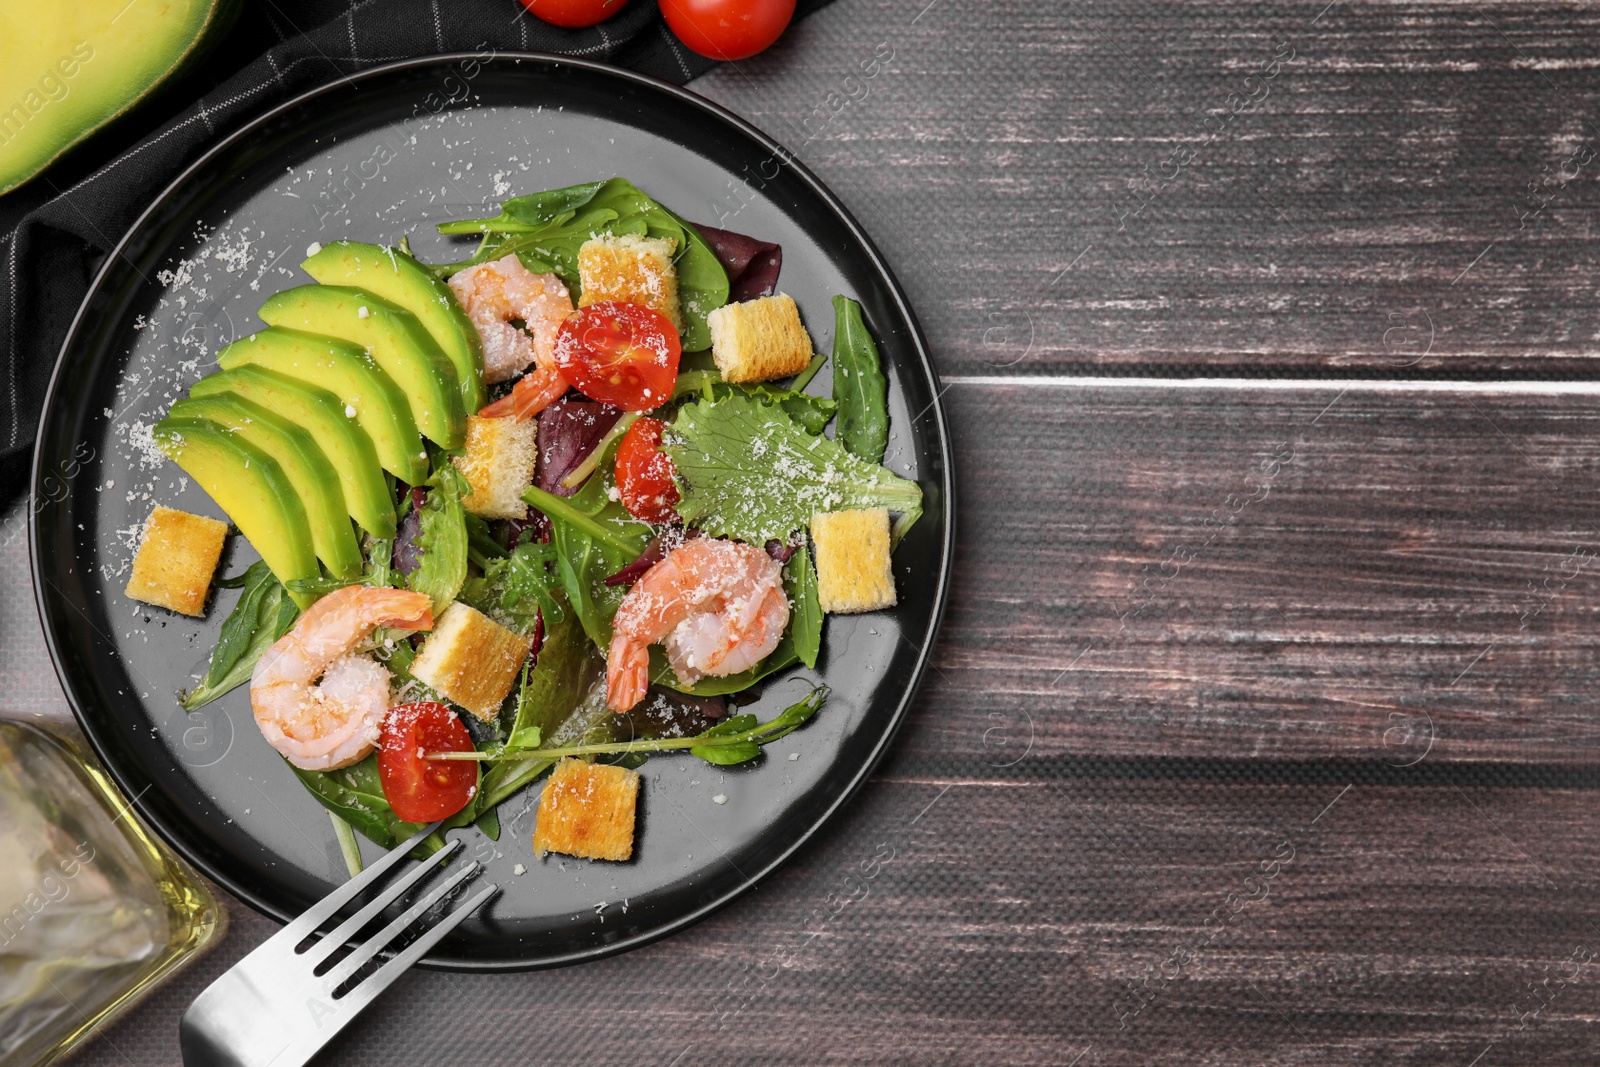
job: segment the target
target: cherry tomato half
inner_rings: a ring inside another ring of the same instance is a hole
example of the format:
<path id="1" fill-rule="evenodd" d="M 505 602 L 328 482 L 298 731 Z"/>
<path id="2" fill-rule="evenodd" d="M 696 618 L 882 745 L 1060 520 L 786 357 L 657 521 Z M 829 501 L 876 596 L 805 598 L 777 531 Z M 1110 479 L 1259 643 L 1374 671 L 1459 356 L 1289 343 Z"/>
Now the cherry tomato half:
<path id="1" fill-rule="evenodd" d="M 656 419 L 643 417 L 636 420 L 628 429 L 619 444 L 615 462 L 616 480 L 622 502 L 632 516 L 644 522 L 659 523 L 677 522 L 679 518 L 674 508 L 681 497 L 674 481 L 676 470 L 670 456 L 658 451 L 666 424 Z"/>
<path id="2" fill-rule="evenodd" d="M 662 12 L 669 27 L 687 47 L 706 57 L 723 61 L 743 59 L 761 52 L 773 44 L 789 24 L 795 9 L 795 0 L 659 0 Z"/>
<path id="3" fill-rule="evenodd" d="M 649 411 L 669 400 L 676 380 L 681 351 L 679 335 L 666 316 L 637 304 L 599 301 L 568 317 L 559 330 L 553 358 L 563 377 L 587 397 L 633 412 Z"/>
<path id="4" fill-rule="evenodd" d="M 592 26 L 618 13 L 628 0 L 522 0 L 523 5 L 541 20 L 556 26 L 568 28 L 580 28 Z"/>
<path id="5" fill-rule="evenodd" d="M 383 792 L 395 814 L 404 821 L 424 823 L 442 819 L 461 811 L 472 799 L 478 786 L 479 770 L 476 762 L 427 760 L 425 753 L 467 751 L 475 748 L 469 734 L 455 713 L 437 702 L 420 702 L 391 707 L 383 722 L 378 753 L 378 769 Z"/>

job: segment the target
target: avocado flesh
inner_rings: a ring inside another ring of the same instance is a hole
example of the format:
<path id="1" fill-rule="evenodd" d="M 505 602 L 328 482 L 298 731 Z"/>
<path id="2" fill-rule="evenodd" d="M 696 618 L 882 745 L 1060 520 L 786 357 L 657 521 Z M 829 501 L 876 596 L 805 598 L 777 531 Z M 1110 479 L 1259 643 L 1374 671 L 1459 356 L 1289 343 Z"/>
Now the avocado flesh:
<path id="1" fill-rule="evenodd" d="M 455 368 L 417 318 L 399 306 L 364 289 L 342 286 L 307 285 L 285 290 L 268 299 L 257 314 L 270 325 L 287 327 L 324 335 L 360 345 L 406 394 L 417 430 L 446 449 L 460 448 L 465 442 L 466 415 Z"/>
<path id="2" fill-rule="evenodd" d="M 153 427 L 153 438 L 160 449 L 206 491 L 266 562 L 275 576 L 283 583 L 320 576 L 305 509 L 281 467 L 267 453 L 208 420 L 168 417 Z M 309 606 L 315 595 L 289 592 L 302 609 Z"/>
<path id="3" fill-rule="evenodd" d="M 281 416 L 239 397 L 224 393 L 208 397 L 179 400 L 168 413 L 172 417 L 209 421 L 269 455 L 283 470 L 306 512 L 314 552 L 334 577 L 348 581 L 360 575 L 363 559 L 346 510 L 338 475 L 309 434 Z"/>
<path id="4" fill-rule="evenodd" d="M 339 477 L 344 504 L 351 518 L 375 538 L 393 538 L 396 532 L 395 509 L 373 443 L 363 430 L 344 415 L 343 407 L 332 393 L 288 376 L 258 367 L 248 365 L 204 377 L 191 388 L 191 396 L 199 398 L 228 393 L 280 414 L 309 433 Z"/>
<path id="5" fill-rule="evenodd" d="M 449 287 L 415 259 L 401 252 L 362 242 L 336 241 L 325 245 L 302 263 L 302 268 L 321 284 L 359 286 L 413 313 L 456 368 L 465 411 L 475 414 L 486 404 L 482 350 L 479 335 Z"/>
<path id="6" fill-rule="evenodd" d="M 126 0 L 75 0 L 71 3 L 0 3 L 0 194 L 34 177 L 63 152 L 133 106 L 184 65 L 208 41 L 227 29 L 238 6 L 233 0 L 144 0 L 130 5 Z"/>
<path id="7" fill-rule="evenodd" d="M 347 412 L 372 439 L 381 466 L 409 484 L 418 484 L 428 477 L 428 460 L 405 394 L 361 347 L 332 338 L 275 326 L 229 344 L 218 353 L 218 363 L 225 371 L 248 364 L 263 367 L 329 390 L 341 401 Z"/>

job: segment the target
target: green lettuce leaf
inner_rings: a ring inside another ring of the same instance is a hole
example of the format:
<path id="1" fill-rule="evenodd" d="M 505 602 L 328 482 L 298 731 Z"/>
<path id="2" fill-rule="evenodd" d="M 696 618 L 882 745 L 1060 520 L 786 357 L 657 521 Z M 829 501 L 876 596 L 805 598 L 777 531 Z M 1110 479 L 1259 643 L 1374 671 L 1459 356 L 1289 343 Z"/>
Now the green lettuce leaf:
<path id="1" fill-rule="evenodd" d="M 922 488 L 884 468 L 857 458 L 835 441 L 811 435 L 780 410 L 750 397 L 735 394 L 713 401 L 700 400 L 683 406 L 663 438 L 663 447 L 676 466 L 681 497 L 677 510 L 686 522 L 716 536 L 732 537 L 760 545 L 771 539 L 787 539 L 794 531 L 808 527 L 814 512 L 883 507 L 903 515 L 895 530 L 897 540 L 922 513 Z"/>
<path id="2" fill-rule="evenodd" d="M 180 697 L 181 706 L 191 711 L 209 703 L 249 680 L 260 657 L 274 642 L 291 628 L 300 611 L 263 561 L 249 566 L 242 577 L 243 591 L 234 609 L 224 623 L 206 675 L 201 684 Z"/>
<path id="3" fill-rule="evenodd" d="M 421 510 L 421 527 L 416 542 L 421 554 L 420 563 L 408 578 L 408 587 L 432 597 L 436 616 L 447 608 L 461 589 L 467 575 L 469 541 L 462 499 L 468 490 L 463 477 L 449 462 L 441 464 L 427 483 L 431 489 Z"/>

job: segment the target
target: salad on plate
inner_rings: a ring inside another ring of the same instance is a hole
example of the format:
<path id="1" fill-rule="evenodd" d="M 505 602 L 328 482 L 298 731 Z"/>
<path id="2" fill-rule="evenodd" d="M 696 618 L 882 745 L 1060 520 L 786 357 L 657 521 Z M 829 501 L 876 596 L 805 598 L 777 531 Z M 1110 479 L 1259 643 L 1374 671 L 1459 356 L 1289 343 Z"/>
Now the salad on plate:
<path id="1" fill-rule="evenodd" d="M 640 764 L 653 753 L 683 752 L 716 765 L 743 764 L 814 716 L 827 699 L 822 685 L 767 721 L 739 711 L 779 672 L 817 666 L 825 614 L 878 611 L 896 604 L 891 550 L 922 513 L 922 489 L 883 466 L 889 428 L 886 372 L 859 304 L 835 296 L 832 356 L 816 352 L 798 305 L 777 289 L 783 254 L 775 243 L 687 222 L 620 176 L 505 200 L 497 216 L 440 224 L 443 234 L 477 236 L 476 249 L 457 263 L 425 264 L 408 249 L 346 240 L 311 246 L 302 267 L 315 281 L 271 295 L 259 312 L 267 328 L 233 342 L 152 431 L 156 445 L 226 513 L 226 522 L 157 505 L 145 525 L 126 595 L 188 615 L 203 615 L 213 586 L 240 588 L 203 677 L 179 699 L 191 711 L 245 684 L 261 734 L 330 814 L 352 871 L 361 863 L 355 833 L 391 848 L 427 824 L 474 825 L 498 839 L 498 806 L 541 780 L 533 849 L 613 862 L 632 858 Z M 261 558 L 231 580 L 214 575 L 231 526 Z M 807 391 L 827 359 L 833 359 L 831 396 Z"/>

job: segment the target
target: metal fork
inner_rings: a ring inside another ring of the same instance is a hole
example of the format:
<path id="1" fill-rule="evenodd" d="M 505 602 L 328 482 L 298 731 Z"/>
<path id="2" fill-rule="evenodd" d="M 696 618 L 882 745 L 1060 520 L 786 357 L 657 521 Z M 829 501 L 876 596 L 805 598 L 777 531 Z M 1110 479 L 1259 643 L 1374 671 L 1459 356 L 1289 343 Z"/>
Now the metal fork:
<path id="1" fill-rule="evenodd" d="M 180 1046 L 184 1067 L 301 1067 L 401 974 L 499 890 L 488 884 L 371 974 L 347 989 L 340 988 L 420 917 L 480 870 L 476 860 L 467 864 L 319 976 L 316 971 L 383 910 L 437 868 L 440 861 L 454 853 L 461 843 L 458 839 L 405 874 L 326 935 L 302 949 L 301 945 L 344 906 L 374 885 L 440 825 L 435 822 L 306 911 L 220 977 L 195 1000 L 180 1022 Z"/>

